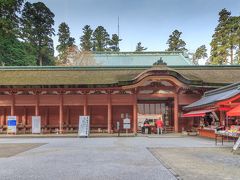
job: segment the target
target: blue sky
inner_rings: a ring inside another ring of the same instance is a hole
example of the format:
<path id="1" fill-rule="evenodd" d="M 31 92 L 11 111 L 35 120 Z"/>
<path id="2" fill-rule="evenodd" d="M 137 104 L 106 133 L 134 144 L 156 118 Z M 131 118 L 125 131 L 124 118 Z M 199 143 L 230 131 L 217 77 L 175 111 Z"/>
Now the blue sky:
<path id="1" fill-rule="evenodd" d="M 42 0 L 51 10 L 55 15 L 55 29 L 57 34 L 58 25 L 62 22 L 66 22 L 70 28 L 71 34 L 76 40 L 76 44 L 79 45 L 79 38 L 82 34 L 82 29 L 86 24 L 90 25 L 93 29 L 100 25 L 104 26 L 107 30 L 109 34 L 117 33 L 117 17 L 120 16 L 120 36 L 123 40 L 120 44 L 121 51 L 134 51 L 136 46 L 137 42 L 141 41 L 143 46 L 148 47 L 148 51 L 156 51 L 165 50 L 167 47 L 166 43 L 169 36 L 173 30 L 177 29 L 183 32 L 182 38 L 187 44 L 187 49 L 193 51 L 202 44 L 204 44 L 209 48 L 211 37 L 217 24 L 218 17 L 218 13 L 223 7 L 232 12 L 232 15 L 240 15 L 240 0 Z M 55 48 L 57 44 L 57 37 L 54 36 Z M 30 2 L 38 2 L 35 0 L 30 0 Z"/>

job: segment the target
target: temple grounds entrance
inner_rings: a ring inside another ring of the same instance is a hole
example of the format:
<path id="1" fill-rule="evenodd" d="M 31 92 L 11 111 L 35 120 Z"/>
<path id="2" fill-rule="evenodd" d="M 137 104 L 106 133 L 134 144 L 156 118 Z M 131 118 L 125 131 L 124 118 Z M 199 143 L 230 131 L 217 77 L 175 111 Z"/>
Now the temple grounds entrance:
<path id="1" fill-rule="evenodd" d="M 140 132 L 141 128 L 144 124 L 144 122 L 149 121 L 151 125 L 152 133 L 156 133 L 156 127 L 155 123 L 154 123 L 157 119 L 162 118 L 164 123 L 164 133 L 172 133 L 174 129 L 174 103 L 174 99 L 172 98 L 157 98 L 153 99 L 144 99 L 138 100 L 138 132 Z"/>

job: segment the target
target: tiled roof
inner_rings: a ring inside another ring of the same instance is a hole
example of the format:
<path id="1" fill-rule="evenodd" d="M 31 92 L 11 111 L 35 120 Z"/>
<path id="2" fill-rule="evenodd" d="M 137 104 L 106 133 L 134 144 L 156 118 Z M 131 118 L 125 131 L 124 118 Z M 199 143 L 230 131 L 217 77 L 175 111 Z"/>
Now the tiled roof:
<path id="1" fill-rule="evenodd" d="M 240 83 L 236 83 L 220 88 L 210 91 L 206 92 L 203 97 L 199 100 L 189 105 L 184 107 L 184 109 L 188 110 L 196 108 L 200 108 L 200 107 L 212 105 L 216 103 L 221 101 L 226 100 L 235 96 L 239 94 L 240 94 Z"/>
<path id="2" fill-rule="evenodd" d="M 115 52 L 117 53 L 111 52 L 97 52 L 93 53 L 93 56 L 97 64 L 104 66 L 151 66 L 157 61 L 161 58 L 166 63 L 170 66 L 173 65 L 193 65 L 189 58 L 181 52 L 167 52 L 163 51 L 165 52 Z"/>

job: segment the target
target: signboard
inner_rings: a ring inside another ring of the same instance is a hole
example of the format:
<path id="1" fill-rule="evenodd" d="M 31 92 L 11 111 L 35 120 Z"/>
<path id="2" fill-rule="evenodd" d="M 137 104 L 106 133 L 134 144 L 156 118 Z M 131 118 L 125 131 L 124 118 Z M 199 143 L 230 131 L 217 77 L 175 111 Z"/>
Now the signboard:
<path id="1" fill-rule="evenodd" d="M 124 120 L 123 118 L 123 128 L 126 129 L 130 129 L 131 128 L 130 119 L 129 118 L 125 118 Z"/>
<path id="2" fill-rule="evenodd" d="M 236 151 L 239 146 L 240 148 L 240 136 L 234 145 L 233 147 L 234 148 L 232 149 Z"/>
<path id="3" fill-rule="evenodd" d="M 41 132 L 41 117 L 39 116 L 32 116 L 32 133 L 34 134 L 37 133 L 35 134 L 40 134 Z"/>
<path id="4" fill-rule="evenodd" d="M 15 135 L 17 130 L 16 126 L 17 122 L 16 124 L 16 116 L 8 116 L 7 119 L 7 125 L 8 125 L 7 129 L 7 133 L 15 133 Z"/>
<path id="5" fill-rule="evenodd" d="M 90 126 L 90 117 L 88 116 L 79 116 L 79 123 L 78 136 L 83 137 L 87 137 L 89 136 Z"/>

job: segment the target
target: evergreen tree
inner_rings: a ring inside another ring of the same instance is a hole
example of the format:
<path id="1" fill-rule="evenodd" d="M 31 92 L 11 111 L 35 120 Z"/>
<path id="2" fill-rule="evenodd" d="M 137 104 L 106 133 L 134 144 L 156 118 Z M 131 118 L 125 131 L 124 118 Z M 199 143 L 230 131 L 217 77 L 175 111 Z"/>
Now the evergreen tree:
<path id="1" fill-rule="evenodd" d="M 92 40 L 92 35 L 93 31 L 89 25 L 85 25 L 83 29 L 81 30 L 83 30 L 83 34 L 80 38 L 80 46 L 82 51 L 91 51 L 93 47 L 93 44 L 91 40 Z"/>
<path id="2" fill-rule="evenodd" d="M 0 65 L 11 66 L 21 66 L 36 65 L 35 62 L 35 55 L 34 57 L 35 49 L 28 43 L 22 42 L 18 39 L 20 34 L 19 27 L 19 19 L 20 21 L 19 14 L 21 13 L 21 9 L 23 2 L 23 0 L 1 0 L 0 3 Z"/>
<path id="3" fill-rule="evenodd" d="M 147 50 L 147 48 L 142 46 L 141 42 L 138 42 L 136 46 L 136 50 L 134 51 L 139 52 L 141 52 Z"/>
<path id="4" fill-rule="evenodd" d="M 72 37 L 70 37 L 70 30 L 68 25 L 64 22 L 60 24 L 58 30 L 58 34 L 56 34 L 60 37 L 58 38 L 59 46 L 58 44 L 57 49 L 59 53 L 59 57 L 60 59 L 63 63 L 67 61 L 68 56 L 69 52 L 69 47 L 70 49 L 73 45 L 74 47 L 75 39 Z"/>
<path id="5" fill-rule="evenodd" d="M 170 51 L 186 51 L 187 49 L 185 48 L 186 44 L 184 40 L 181 39 L 181 34 L 183 33 L 177 30 L 174 30 L 171 35 L 170 35 L 168 40 L 167 43 L 169 47 L 167 50 Z"/>
<path id="6" fill-rule="evenodd" d="M 118 35 L 116 34 L 112 34 L 112 37 L 109 43 L 110 47 L 111 50 L 114 51 L 119 52 L 120 51 L 119 44 L 119 42 L 123 39 L 119 39 Z"/>
<path id="7" fill-rule="evenodd" d="M 51 46 L 53 41 L 52 40 L 52 36 L 54 35 L 54 31 L 53 27 L 54 23 L 54 15 L 48 7 L 46 7 L 44 3 L 40 2 L 34 3 L 32 4 L 28 2 L 26 2 L 23 9 L 22 14 L 21 24 L 22 32 L 22 37 L 25 41 L 30 43 L 33 47 L 36 47 L 36 51 L 37 65 L 48 65 L 51 60 L 53 59 L 52 54 L 53 50 Z"/>
<path id="8" fill-rule="evenodd" d="M 93 33 L 92 37 L 93 43 L 94 47 L 93 45 L 93 50 L 96 51 L 107 51 L 108 49 L 109 39 L 109 35 L 106 30 L 103 26 L 98 26 Z"/>
<path id="9" fill-rule="evenodd" d="M 196 65 L 200 64 L 197 62 L 201 59 L 207 58 L 208 57 L 207 52 L 206 46 L 204 45 L 200 46 L 200 47 L 196 49 L 195 53 L 193 55 L 193 63 Z"/>
<path id="10" fill-rule="evenodd" d="M 0 35 L 5 36 L 15 36 L 19 34 L 19 18 L 17 14 L 20 13 L 21 7 L 23 3 L 24 0 L 1 0 L 0 3 Z"/>
<path id="11" fill-rule="evenodd" d="M 35 56 L 35 49 L 28 43 L 22 42 L 15 38 L 16 37 L 9 36 L 5 37 L 1 35 L 0 36 L 0 65 L 3 66 L 27 66 L 32 65 L 30 66 L 36 65 Z"/>
<path id="12" fill-rule="evenodd" d="M 211 64 L 226 64 L 227 62 L 228 53 L 229 41 L 229 36 L 228 38 L 229 32 L 229 28 L 227 28 L 229 18 L 230 18 L 231 13 L 225 9 L 222 9 L 219 13 L 219 18 L 218 22 L 219 22 L 218 26 L 215 28 L 215 32 L 212 37 L 212 42 L 210 43 L 211 47 Z"/>

